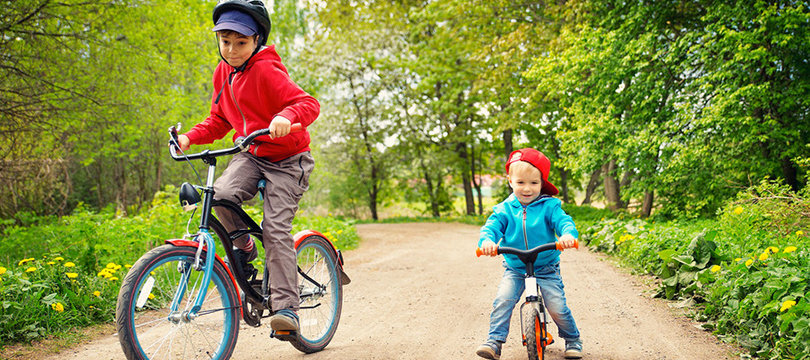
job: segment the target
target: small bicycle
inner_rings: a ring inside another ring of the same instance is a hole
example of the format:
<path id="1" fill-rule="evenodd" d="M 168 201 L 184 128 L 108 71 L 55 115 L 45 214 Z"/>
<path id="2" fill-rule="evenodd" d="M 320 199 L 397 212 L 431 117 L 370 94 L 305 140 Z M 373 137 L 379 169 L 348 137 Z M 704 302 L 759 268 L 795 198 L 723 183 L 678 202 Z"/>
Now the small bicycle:
<path id="1" fill-rule="evenodd" d="M 215 237 L 219 240 L 228 259 L 234 259 L 233 240 L 249 233 L 262 245 L 262 229 L 236 203 L 214 199 L 213 186 L 217 157 L 235 154 L 247 148 L 257 136 L 269 134 L 267 129 L 256 131 L 227 149 L 178 155 L 177 129 L 173 126 L 169 130 L 171 138 L 169 146 L 172 158 L 177 161 L 201 160 L 209 166 L 205 186 L 194 186 L 185 182 L 180 189 L 180 199 L 185 208 L 196 210 L 201 201 L 200 221 L 197 232 L 182 239 L 171 239 L 143 255 L 127 273 L 119 293 L 116 311 L 116 320 L 119 339 L 127 359 L 228 359 L 234 351 L 241 317 L 249 326 L 260 327 L 262 318 L 271 317 L 269 274 L 266 265 L 261 276 L 242 267 L 239 261 L 231 261 L 229 266 L 215 252 L 216 246 Z M 342 286 L 350 281 L 343 270 L 343 255 L 323 234 L 313 230 L 304 230 L 294 235 L 298 272 L 298 287 L 300 299 L 299 332 L 271 332 L 270 336 L 289 342 L 300 351 L 310 353 L 322 350 L 331 340 L 337 328 L 341 313 L 343 294 Z M 228 233 L 211 211 L 214 206 L 224 206 L 236 213 L 249 227 Z M 301 131 L 300 124 L 296 124 L 291 131 Z"/>
<path id="2" fill-rule="evenodd" d="M 544 251 L 557 250 L 561 251 L 565 249 L 560 241 L 541 245 L 529 250 L 524 250 L 508 247 L 497 247 L 497 254 L 515 254 L 526 266 L 525 281 L 525 301 L 520 308 L 520 320 L 522 335 L 522 343 L 527 349 L 529 360 L 544 360 L 546 347 L 554 342 L 552 335 L 547 330 L 548 319 L 540 289 L 534 274 L 534 263 L 539 253 Z M 484 253 L 478 248 L 475 255 L 479 257 Z M 572 247 L 579 248 L 578 241 Z"/>

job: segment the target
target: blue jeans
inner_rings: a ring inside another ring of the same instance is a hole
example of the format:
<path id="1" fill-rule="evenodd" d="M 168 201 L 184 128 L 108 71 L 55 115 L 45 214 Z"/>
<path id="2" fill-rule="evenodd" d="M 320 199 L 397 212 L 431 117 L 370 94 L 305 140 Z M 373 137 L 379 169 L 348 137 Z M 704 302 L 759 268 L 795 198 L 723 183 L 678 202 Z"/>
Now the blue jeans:
<path id="1" fill-rule="evenodd" d="M 556 324 L 559 331 L 558 336 L 568 341 L 579 340 L 580 334 L 566 302 L 562 280 L 560 274 L 559 262 L 553 264 L 547 265 L 535 270 L 535 275 L 537 279 L 547 312 Z M 521 296 L 524 290 L 525 282 L 525 273 L 511 269 L 504 264 L 505 269 L 493 306 L 493 310 L 490 317 L 489 339 L 505 342 L 509 331 L 510 319 L 516 304 L 522 300 Z"/>

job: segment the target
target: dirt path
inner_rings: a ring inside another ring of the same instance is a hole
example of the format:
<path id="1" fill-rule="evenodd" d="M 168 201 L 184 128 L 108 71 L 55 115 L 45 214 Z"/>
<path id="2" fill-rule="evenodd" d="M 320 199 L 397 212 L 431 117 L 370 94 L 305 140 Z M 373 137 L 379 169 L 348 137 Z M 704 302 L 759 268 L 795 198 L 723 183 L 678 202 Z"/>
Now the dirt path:
<path id="1" fill-rule="evenodd" d="M 470 225 L 417 223 L 413 224 L 374 224 L 357 226 L 362 242 L 359 249 L 345 253 L 346 269 L 354 282 L 345 287 L 343 315 L 335 338 L 323 352 L 306 356 L 285 343 L 268 338 L 269 328 L 242 327 L 233 359 L 478 359 L 473 350 L 486 338 L 489 312 L 502 271 L 499 258 L 475 258 L 474 249 L 479 227 Z M 635 278 L 618 271 L 599 256 L 583 249 L 578 251 L 566 251 L 562 256 L 562 272 L 570 307 L 582 334 L 586 359 L 735 359 L 732 348 L 719 342 L 709 333 L 696 329 L 687 319 L 674 315 L 663 301 L 650 299 Z M 54 356 L 50 359 L 122 359 L 122 354 L 116 338 L 111 335 Z M 525 349 L 521 346 L 517 316 L 513 316 L 510 334 L 501 359 L 526 359 Z M 562 340 L 550 347 L 547 359 L 562 359 Z"/>

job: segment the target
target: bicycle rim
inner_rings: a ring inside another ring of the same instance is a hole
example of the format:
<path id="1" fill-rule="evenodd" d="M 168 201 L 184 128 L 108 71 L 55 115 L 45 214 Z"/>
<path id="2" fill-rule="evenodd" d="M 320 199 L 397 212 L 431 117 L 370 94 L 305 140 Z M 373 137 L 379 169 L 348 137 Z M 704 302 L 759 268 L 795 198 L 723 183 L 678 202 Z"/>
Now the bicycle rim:
<path id="1" fill-rule="evenodd" d="M 228 359 L 233 351 L 238 333 L 239 304 L 233 283 L 222 265 L 215 263 L 204 302 L 196 317 L 189 319 L 181 315 L 193 307 L 203 283 L 203 272 L 193 270 L 191 265 L 194 260 L 195 248 L 164 245 L 146 254 L 135 264 L 126 277 L 119 296 L 117 318 L 120 342 L 128 359 Z M 180 298 L 178 311 L 171 313 L 170 306 L 175 295 Z M 185 291 L 177 291 L 181 284 L 185 284 Z"/>
<path id="2" fill-rule="evenodd" d="M 299 328 L 298 339 L 292 343 L 297 349 L 308 353 L 322 350 L 331 340 L 337 328 L 342 307 L 342 286 L 337 267 L 337 260 L 331 245 L 327 240 L 318 236 L 310 236 L 301 242 L 297 250 L 297 263 L 301 273 L 298 277 L 299 290 L 301 302 L 299 312 Z"/>

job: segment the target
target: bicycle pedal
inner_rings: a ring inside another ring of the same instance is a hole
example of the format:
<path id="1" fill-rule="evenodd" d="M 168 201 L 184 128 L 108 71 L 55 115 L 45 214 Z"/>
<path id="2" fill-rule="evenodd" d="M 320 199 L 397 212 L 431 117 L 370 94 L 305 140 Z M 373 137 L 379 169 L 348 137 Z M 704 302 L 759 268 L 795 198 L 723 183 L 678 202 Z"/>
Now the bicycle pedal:
<path id="1" fill-rule="evenodd" d="M 297 335 L 298 336 L 296 331 L 282 331 L 284 330 L 277 331 L 275 330 L 271 330 L 270 336 L 271 338 L 275 338 L 284 341 L 291 341 L 297 339 Z"/>

